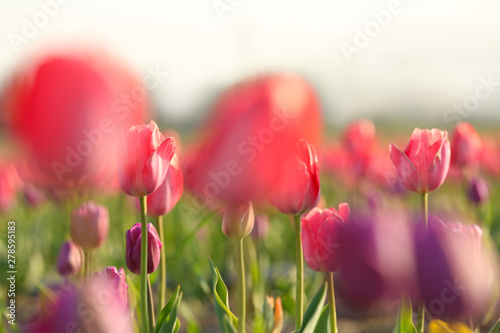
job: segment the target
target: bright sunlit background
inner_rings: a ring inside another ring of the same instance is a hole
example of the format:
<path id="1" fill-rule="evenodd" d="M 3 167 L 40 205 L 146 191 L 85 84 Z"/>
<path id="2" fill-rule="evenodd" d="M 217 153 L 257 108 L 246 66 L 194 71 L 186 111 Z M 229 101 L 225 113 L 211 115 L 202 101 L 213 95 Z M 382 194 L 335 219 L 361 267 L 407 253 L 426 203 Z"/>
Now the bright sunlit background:
<path id="1" fill-rule="evenodd" d="M 491 0 L 431 0 L 312 1 L 265 0 L 101 1 L 67 0 L 5 0 L 0 3 L 0 84 L 4 83 L 11 73 L 33 55 L 51 48 L 104 49 L 128 63 L 140 73 L 154 66 L 169 73 L 168 78 L 153 93 L 155 102 L 163 119 L 179 126 L 188 126 L 202 120 L 219 93 L 233 83 L 264 71 L 295 71 L 306 77 L 317 90 L 327 120 L 333 125 L 341 125 L 354 118 L 363 116 L 401 120 L 426 118 L 437 126 L 445 127 L 460 120 L 500 120 L 500 2 Z"/>

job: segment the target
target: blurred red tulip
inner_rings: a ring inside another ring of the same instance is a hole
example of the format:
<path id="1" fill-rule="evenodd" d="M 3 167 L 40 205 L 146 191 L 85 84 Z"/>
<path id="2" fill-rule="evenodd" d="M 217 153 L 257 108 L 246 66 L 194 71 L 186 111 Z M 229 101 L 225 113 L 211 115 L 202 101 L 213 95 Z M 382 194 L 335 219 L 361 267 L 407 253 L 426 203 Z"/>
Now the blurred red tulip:
<path id="1" fill-rule="evenodd" d="M 4 92 L 2 103 L 7 111 L 6 122 L 27 153 L 30 166 L 31 181 L 44 185 L 74 187 L 79 186 L 100 187 L 104 185 L 109 188 L 110 180 L 116 178 L 116 161 L 113 157 L 122 126 L 128 123 L 142 123 L 146 107 L 146 94 L 137 99 L 129 96 L 139 88 L 144 89 L 138 79 L 133 76 L 124 68 L 118 65 L 116 61 L 105 64 L 100 63 L 101 55 L 92 56 L 61 54 L 53 54 L 40 59 L 33 65 L 22 63 L 23 70 L 17 72 Z"/>
<path id="2" fill-rule="evenodd" d="M 165 179 L 168 170 L 169 164 L 175 152 L 175 145 L 173 137 L 164 139 L 155 122 L 151 121 L 148 125 L 131 126 L 125 133 L 125 138 L 119 149 L 119 159 L 118 172 L 120 184 L 124 192 L 132 196 L 136 197 L 149 195 L 159 188 Z"/>
<path id="3" fill-rule="evenodd" d="M 374 123 L 367 119 L 357 121 L 353 122 L 346 127 L 342 136 L 342 145 L 347 157 L 347 170 L 357 181 L 361 177 L 365 176 L 368 171 L 377 147 L 377 141 Z"/>
<path id="4" fill-rule="evenodd" d="M 84 249 L 94 249 L 100 247 L 107 237 L 109 229 L 109 215 L 108 210 L 105 206 L 97 205 L 91 201 L 82 205 L 72 212 L 70 228 L 71 237 L 73 241 Z"/>
<path id="5" fill-rule="evenodd" d="M 459 169 L 465 167 L 479 164 L 482 150 L 482 143 L 479 135 L 472 125 L 466 122 L 457 123 L 451 138 L 451 164 Z"/>
<path id="6" fill-rule="evenodd" d="M 175 153 L 169 165 L 165 179 L 158 189 L 149 195 L 147 197 L 147 215 L 152 216 L 160 216 L 168 214 L 175 206 L 178 202 L 183 192 L 183 181 L 184 179 L 182 170 L 180 168 L 178 155 Z M 139 199 L 136 197 L 136 205 L 137 209 L 140 209 Z"/>
<path id="7" fill-rule="evenodd" d="M 481 155 L 481 162 L 482 166 L 487 172 L 496 177 L 500 176 L 500 146 L 498 137 L 496 141 L 493 137 L 489 137 L 484 140 L 483 141 Z"/>
<path id="8" fill-rule="evenodd" d="M 277 209 L 286 214 L 293 215 L 300 215 L 310 210 L 316 206 L 320 199 L 320 186 L 318 165 L 318 161 L 314 147 L 303 140 L 300 140 L 297 146 L 296 155 L 289 158 L 281 163 L 281 175 L 278 183 L 271 191 L 269 198 L 270 201 Z"/>
<path id="9" fill-rule="evenodd" d="M 441 131 L 436 129 L 428 130 L 423 130 L 416 128 L 413 133 L 407 146 L 404 152 L 391 143 L 390 148 L 390 156 L 404 185 L 411 191 L 419 193 L 426 193 L 434 190 L 442 185 L 448 173 L 450 162 L 450 147 L 446 131 Z"/>
<path id="10" fill-rule="evenodd" d="M 12 207 L 15 201 L 18 188 L 20 184 L 20 180 L 14 164 L 0 159 L 0 211 L 6 211 Z"/>
<path id="11" fill-rule="evenodd" d="M 131 229 L 126 232 L 126 264 L 130 271 L 135 274 L 140 274 L 141 250 L 141 223 L 136 223 Z M 162 246 L 159 236 L 154 226 L 150 222 L 147 226 L 148 241 L 147 266 L 147 273 L 150 274 L 156 270 L 160 261 L 160 250 Z"/>
<path id="12" fill-rule="evenodd" d="M 315 208 L 302 217 L 301 236 L 305 260 L 309 267 L 315 271 L 330 272 L 334 272 L 340 267 L 341 263 L 339 249 L 340 245 L 339 228 L 348 221 L 350 212 L 348 203 L 341 203 L 338 210 L 331 208 L 322 209 Z"/>
<path id="13" fill-rule="evenodd" d="M 318 144 L 320 129 L 320 119 L 319 106 L 311 87 L 302 79 L 293 75 L 268 75 L 242 83 L 223 94 L 216 106 L 214 115 L 204 129 L 204 134 L 196 147 L 190 153 L 186 163 L 185 171 L 186 183 L 195 194 L 203 198 L 245 202 L 249 200 L 264 200 L 267 192 L 274 184 L 281 171 L 281 163 L 292 155 L 298 140 L 302 138 L 314 145 Z"/>

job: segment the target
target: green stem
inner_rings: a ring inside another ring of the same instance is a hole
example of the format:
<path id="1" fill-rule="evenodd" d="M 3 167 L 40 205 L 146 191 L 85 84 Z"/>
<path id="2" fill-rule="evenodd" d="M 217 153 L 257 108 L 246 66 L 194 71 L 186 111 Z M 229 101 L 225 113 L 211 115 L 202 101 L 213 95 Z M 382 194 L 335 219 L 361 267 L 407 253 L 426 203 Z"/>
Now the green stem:
<path id="1" fill-rule="evenodd" d="M 246 309 L 246 296 L 245 273 L 244 263 L 243 244 L 243 239 L 237 239 L 237 266 L 239 283 L 238 284 L 238 298 L 239 302 L 238 313 L 238 333 L 245 333 Z"/>
<path id="2" fill-rule="evenodd" d="M 147 274 L 148 246 L 148 236 L 147 231 L 146 210 L 147 209 L 146 202 L 146 197 L 144 196 L 139 197 L 141 216 L 141 251 L 140 274 L 140 300 L 141 322 L 141 332 L 145 333 L 149 332 L 149 321 L 147 297 L 148 291 L 148 284 L 147 282 L 148 278 Z"/>
<path id="3" fill-rule="evenodd" d="M 164 236 L 163 221 L 163 216 L 160 216 L 157 218 L 158 222 L 158 231 L 161 243 L 162 243 L 160 258 L 160 288 L 159 301 L 160 311 L 165 306 L 166 302 L 166 286 L 167 282 L 166 271 L 166 260 Z"/>
<path id="4" fill-rule="evenodd" d="M 301 239 L 300 233 L 301 227 L 301 222 L 300 215 L 294 215 L 295 236 L 296 258 L 296 299 L 295 297 L 296 305 L 295 320 L 296 326 L 295 324 L 296 329 L 300 329 L 302 324 L 303 310 L 303 255 Z"/>
<path id="5" fill-rule="evenodd" d="M 417 332 L 419 333 L 423 333 L 424 331 L 425 319 L 425 305 L 422 301 L 422 303 L 420 303 L 417 312 Z M 426 230 L 428 226 L 428 193 L 422 193 L 421 196 L 421 202 L 422 214 L 424 218 L 424 224 Z"/>
<path id="6" fill-rule="evenodd" d="M 330 323 L 331 333 L 338 333 L 337 322 L 336 310 L 335 299 L 334 289 L 333 278 L 333 273 L 328 271 L 327 276 L 327 281 L 329 298 L 329 302 L 330 306 L 329 305 L 330 317 Z"/>
<path id="7" fill-rule="evenodd" d="M 148 274 L 147 278 L 148 292 L 148 304 L 149 326 L 150 332 L 154 332 L 155 321 L 154 302 L 153 296 L 150 279 Z"/>

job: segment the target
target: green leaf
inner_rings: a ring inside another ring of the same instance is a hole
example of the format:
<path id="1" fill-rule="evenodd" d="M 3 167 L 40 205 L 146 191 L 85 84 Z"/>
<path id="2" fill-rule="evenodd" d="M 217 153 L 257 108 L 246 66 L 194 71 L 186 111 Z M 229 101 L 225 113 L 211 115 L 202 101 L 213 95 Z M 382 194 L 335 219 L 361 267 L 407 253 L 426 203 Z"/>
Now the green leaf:
<path id="1" fill-rule="evenodd" d="M 180 291 L 180 286 L 178 286 L 174 292 L 172 296 L 168 302 L 159 314 L 157 322 L 154 333 L 173 332 L 177 332 L 178 328 L 176 329 L 178 319 L 177 318 L 177 314 L 179 305 L 181 301 L 182 295 Z"/>
<path id="2" fill-rule="evenodd" d="M 223 330 L 223 332 L 231 332 L 225 330 L 224 317 L 226 314 L 229 320 L 233 326 L 237 326 L 238 319 L 230 310 L 229 306 L 228 297 L 228 291 L 226 286 L 221 276 L 219 271 L 213 261 L 209 258 L 210 263 L 212 271 L 213 286 L 212 286 L 214 297 L 214 301 L 217 318 L 220 326 Z"/>
<path id="3" fill-rule="evenodd" d="M 412 321 L 412 308 L 410 300 L 407 294 L 401 297 L 401 303 L 399 307 L 398 312 L 396 327 L 394 328 L 393 333 L 418 333 Z"/>
<path id="4" fill-rule="evenodd" d="M 500 333 L 500 318 L 493 326 L 488 333 Z"/>
<path id="5" fill-rule="evenodd" d="M 268 333 L 271 332 L 274 326 L 274 309 L 271 308 L 271 304 L 266 300 L 264 300 L 263 309 L 263 316 L 264 332 Z"/>
<path id="6" fill-rule="evenodd" d="M 325 305 L 322 311 L 314 331 L 314 333 L 330 333 L 331 331 L 329 320 L 330 315 L 329 312 L 329 304 L 328 304 L 326 305 Z"/>
<path id="7" fill-rule="evenodd" d="M 308 307 L 305 312 L 301 329 L 300 330 L 301 333 L 312 333 L 315 331 L 316 325 L 318 321 L 323 309 L 323 305 L 325 301 L 327 292 L 326 283 L 323 284 L 313 297 Z"/>
<path id="8" fill-rule="evenodd" d="M 237 329 L 236 329 L 231 321 L 228 316 L 229 315 L 224 315 L 223 320 L 223 328 L 224 332 L 229 333 L 237 333 Z"/>

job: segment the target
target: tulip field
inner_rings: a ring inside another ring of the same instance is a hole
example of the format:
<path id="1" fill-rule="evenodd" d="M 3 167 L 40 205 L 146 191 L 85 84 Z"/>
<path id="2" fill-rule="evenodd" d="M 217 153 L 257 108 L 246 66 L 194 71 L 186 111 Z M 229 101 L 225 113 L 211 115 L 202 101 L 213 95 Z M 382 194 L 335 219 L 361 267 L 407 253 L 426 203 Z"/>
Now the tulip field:
<path id="1" fill-rule="evenodd" d="M 443 333 L 500 332 L 500 137 L 496 126 L 465 121 L 433 124 L 421 128 L 405 123 L 395 126 L 362 118 L 334 128 L 327 126 L 314 83 L 292 73 L 261 74 L 227 87 L 207 109 L 207 117 L 195 130 L 177 129 L 159 116 L 148 94 L 147 79 L 141 82 L 128 67 L 118 62 L 103 64 L 95 57 L 69 53 L 48 54 L 16 71 L 0 95 L 1 126 L 0 149 L 0 265 L 3 275 L 0 291 L 1 311 L 0 332 L 69 333 L 250 332 L 261 333 L 297 332 L 340 333 L 346 332 Z"/>

